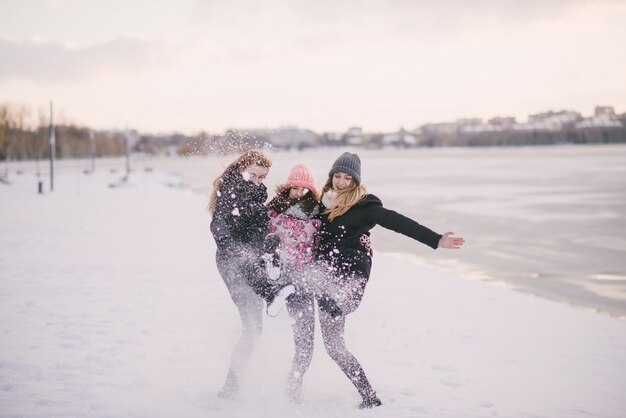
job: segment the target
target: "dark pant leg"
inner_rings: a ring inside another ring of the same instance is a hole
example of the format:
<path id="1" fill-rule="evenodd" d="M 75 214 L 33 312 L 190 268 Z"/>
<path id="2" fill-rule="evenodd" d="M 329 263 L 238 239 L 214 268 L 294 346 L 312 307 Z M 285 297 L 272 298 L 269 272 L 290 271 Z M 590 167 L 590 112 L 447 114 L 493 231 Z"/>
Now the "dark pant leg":
<path id="1" fill-rule="evenodd" d="M 223 275 L 221 271 L 233 270 L 240 280 L 244 280 L 255 293 L 264 299 L 273 294 L 273 288 L 266 270 L 263 267 L 259 252 L 250 246 L 234 246 L 227 251 L 218 249 L 216 257 L 219 271 Z"/>
<path id="2" fill-rule="evenodd" d="M 339 269 L 331 265 L 324 261 L 317 261 L 308 268 L 308 275 L 305 284 L 317 298 L 329 298 L 339 307 L 344 316 L 355 311 L 361 303 L 369 277 L 361 270 Z"/>
<path id="3" fill-rule="evenodd" d="M 218 259 L 218 270 L 228 289 L 231 297 L 237 308 L 240 316 L 242 327 L 241 334 L 232 351 L 229 374 L 220 394 L 226 397 L 233 397 L 236 393 L 244 370 L 262 332 L 262 321 L 263 301 L 253 290 L 243 276 L 244 272 L 237 268 L 237 263 L 229 263 Z"/>
<path id="4" fill-rule="evenodd" d="M 294 400 L 299 400 L 301 397 L 302 380 L 312 360 L 314 345 L 315 317 L 314 297 L 310 294 L 297 293 L 287 301 L 287 308 L 291 317 L 294 319 L 293 332 L 295 351 L 290 371 L 287 380 L 287 390 L 288 396 Z"/>
<path id="5" fill-rule="evenodd" d="M 375 394 L 359 362 L 346 348 L 344 336 L 346 317 L 342 315 L 334 320 L 328 313 L 320 311 L 319 313 L 321 330 L 326 350 L 331 357 L 355 386 L 359 393 L 363 399 L 368 399 L 376 395 Z"/>

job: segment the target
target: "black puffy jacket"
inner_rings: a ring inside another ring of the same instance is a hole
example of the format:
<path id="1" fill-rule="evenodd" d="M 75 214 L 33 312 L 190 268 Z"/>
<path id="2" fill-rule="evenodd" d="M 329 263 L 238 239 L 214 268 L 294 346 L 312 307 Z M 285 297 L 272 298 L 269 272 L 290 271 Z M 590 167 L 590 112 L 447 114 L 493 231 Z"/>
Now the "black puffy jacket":
<path id="1" fill-rule="evenodd" d="M 250 246 L 260 251 L 267 230 L 269 218 L 264 203 L 268 198 L 267 188 L 262 184 L 258 186 L 251 182 L 246 180 L 239 174 L 232 174 L 223 176 L 221 185 L 218 189 L 215 211 L 211 222 L 210 228 L 219 250 L 228 250 L 236 246 Z"/>
<path id="2" fill-rule="evenodd" d="M 407 217 L 392 210 L 384 208 L 380 199 L 372 194 L 368 194 L 344 214 L 336 218 L 331 222 L 324 213 L 326 208 L 322 208 L 322 225 L 320 231 L 320 241 L 317 247 L 317 258 L 324 260 L 344 274 L 356 273 L 368 278 L 371 270 L 371 259 L 372 253 L 370 245 L 369 232 L 376 224 L 391 230 L 403 234 L 435 249 L 437 248 L 441 235 Z"/>

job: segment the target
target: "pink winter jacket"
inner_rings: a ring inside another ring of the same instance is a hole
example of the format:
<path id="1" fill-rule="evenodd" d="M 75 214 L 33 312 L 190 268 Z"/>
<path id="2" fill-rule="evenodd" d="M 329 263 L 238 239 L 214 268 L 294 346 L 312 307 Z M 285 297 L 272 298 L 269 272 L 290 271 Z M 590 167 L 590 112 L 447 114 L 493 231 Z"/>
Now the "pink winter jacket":
<path id="1" fill-rule="evenodd" d="M 274 211 L 270 212 L 270 219 L 268 232 L 276 234 L 280 238 L 281 244 L 281 263 L 287 267 L 295 267 L 300 266 L 309 262 L 313 259 L 314 253 L 315 243 L 321 223 L 315 216 L 319 214 L 319 210 L 318 206 L 309 216 L 297 203 L 281 213 Z"/>

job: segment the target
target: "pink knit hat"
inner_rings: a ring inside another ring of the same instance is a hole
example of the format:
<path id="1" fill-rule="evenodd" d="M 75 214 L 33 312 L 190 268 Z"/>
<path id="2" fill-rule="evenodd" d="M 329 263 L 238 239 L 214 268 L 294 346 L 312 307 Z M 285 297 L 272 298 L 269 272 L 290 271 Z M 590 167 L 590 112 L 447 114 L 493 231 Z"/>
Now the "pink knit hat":
<path id="1" fill-rule="evenodd" d="M 314 195 L 318 195 L 318 191 L 315 183 L 315 179 L 309 168 L 303 164 L 298 164 L 292 168 L 290 172 L 286 182 L 283 186 L 286 188 L 297 187 L 304 187 L 310 190 Z"/>

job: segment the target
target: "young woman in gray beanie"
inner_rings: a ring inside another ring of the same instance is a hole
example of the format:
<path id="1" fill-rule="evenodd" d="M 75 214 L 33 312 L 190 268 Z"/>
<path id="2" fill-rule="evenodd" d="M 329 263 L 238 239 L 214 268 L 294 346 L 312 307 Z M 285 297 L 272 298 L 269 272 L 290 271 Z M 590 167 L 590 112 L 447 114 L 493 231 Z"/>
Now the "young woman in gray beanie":
<path id="1" fill-rule="evenodd" d="M 447 232 L 441 235 L 394 211 L 384 208 L 379 198 L 366 192 L 365 188 L 361 183 L 361 162 L 358 155 L 345 152 L 334 163 L 329 172 L 329 176 L 322 190 L 322 208 L 320 234 L 320 239 L 317 249 L 317 258 L 333 286 L 330 296 L 339 306 L 341 313 L 334 316 L 322 309 L 325 301 L 318 301 L 320 305 L 320 325 L 325 346 L 328 353 L 354 385 L 363 399 L 360 408 L 372 408 L 382 404 L 369 382 L 359 362 L 346 348 L 344 337 L 345 319 L 347 315 L 355 311 L 360 304 L 370 275 L 372 259 L 372 251 L 369 231 L 376 225 L 401 233 L 435 249 L 439 248 L 458 249 L 463 245 L 465 239 L 452 237 L 453 232 Z"/>

